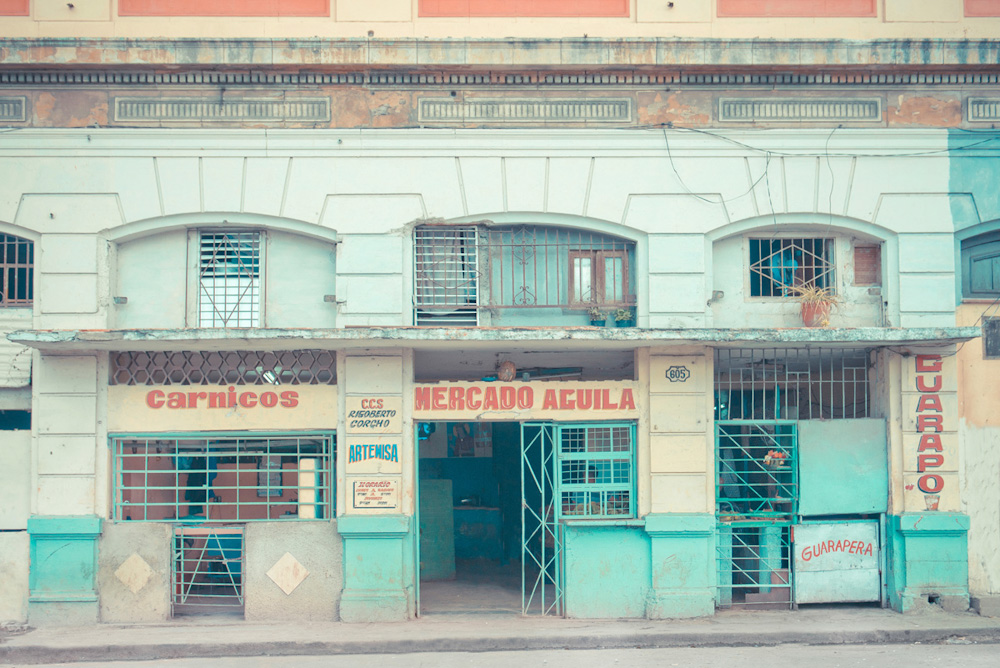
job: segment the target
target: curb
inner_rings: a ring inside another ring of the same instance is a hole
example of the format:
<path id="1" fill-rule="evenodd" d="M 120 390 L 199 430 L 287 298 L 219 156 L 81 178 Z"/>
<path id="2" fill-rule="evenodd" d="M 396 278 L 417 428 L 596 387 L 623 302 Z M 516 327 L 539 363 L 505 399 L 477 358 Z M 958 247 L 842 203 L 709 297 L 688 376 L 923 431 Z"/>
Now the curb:
<path id="1" fill-rule="evenodd" d="M 65 647 L 34 646 L 6 647 L 0 645 L 0 663 L 33 664 L 193 658 L 374 654 L 405 654 L 409 653 L 515 651 L 564 649 L 569 650 L 600 649 L 692 647 L 734 647 L 773 646 L 785 644 L 830 645 L 941 643 L 958 636 L 971 643 L 1000 643 L 1000 628 L 947 629 L 908 629 L 838 632 L 786 632 L 770 634 L 748 633 L 649 633 L 600 636 L 554 635 L 543 637 L 525 637 L 521 636 L 491 637 L 432 638 L 411 640 L 289 642 L 285 641 L 267 641 L 251 643 L 205 643 L 190 645 L 172 643 Z"/>

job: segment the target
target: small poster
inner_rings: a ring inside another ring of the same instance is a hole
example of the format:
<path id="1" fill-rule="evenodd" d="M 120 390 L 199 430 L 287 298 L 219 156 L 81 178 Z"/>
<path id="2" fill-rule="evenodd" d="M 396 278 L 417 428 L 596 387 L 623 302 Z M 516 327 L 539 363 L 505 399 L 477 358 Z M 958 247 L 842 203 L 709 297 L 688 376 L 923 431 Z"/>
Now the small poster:
<path id="1" fill-rule="evenodd" d="M 353 481 L 354 497 L 354 508 L 365 509 L 396 509 L 399 505 L 399 480 L 394 478 L 390 479 L 361 479 Z"/>

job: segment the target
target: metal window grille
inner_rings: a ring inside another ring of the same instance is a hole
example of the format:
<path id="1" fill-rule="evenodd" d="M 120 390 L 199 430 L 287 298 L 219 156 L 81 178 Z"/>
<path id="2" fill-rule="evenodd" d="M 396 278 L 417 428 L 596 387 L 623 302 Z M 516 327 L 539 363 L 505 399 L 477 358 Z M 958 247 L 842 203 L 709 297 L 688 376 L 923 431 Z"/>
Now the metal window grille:
<path id="1" fill-rule="evenodd" d="M 715 415 L 717 420 L 805 419 L 849 419 L 875 417 L 872 387 L 876 373 L 875 350 L 863 348 L 776 348 L 772 349 L 715 349 Z"/>
<path id="2" fill-rule="evenodd" d="M 496 227 L 465 227 L 421 226 L 415 232 L 415 261 L 417 324 L 478 324 L 472 315 L 481 309 L 584 308 L 592 306 L 625 307 L 635 304 L 633 266 L 635 243 L 603 234 L 559 227 L 523 225 Z"/>
<path id="3" fill-rule="evenodd" d="M 798 512 L 798 493 L 797 431 L 795 422 L 777 421 L 716 421 L 717 511 L 722 518 L 747 517 L 757 520 L 775 518 L 789 520 Z"/>
<path id="4" fill-rule="evenodd" d="M 206 613 L 242 613 L 244 605 L 244 545 L 243 528 L 238 526 L 178 526 L 174 528 L 172 582 L 172 611 L 174 615 Z"/>
<path id="5" fill-rule="evenodd" d="M 478 324 L 479 280 L 477 241 L 479 230 L 475 227 L 456 227 L 424 226 L 415 230 L 415 297 L 418 325 L 465 326 Z"/>
<path id="6" fill-rule="evenodd" d="M 718 583 L 716 603 L 719 608 L 788 609 L 793 605 L 793 575 L 791 567 L 791 526 L 787 523 L 752 521 L 745 520 L 734 522 L 720 522 L 717 529 L 716 552 Z"/>
<path id="7" fill-rule="evenodd" d="M 261 236 L 259 232 L 201 232 L 199 236 L 200 275 L 199 300 L 199 322 L 201 327 L 212 328 L 243 327 L 256 327 L 260 325 L 261 281 Z"/>
<path id="8" fill-rule="evenodd" d="M 635 517 L 634 484 L 634 426 L 627 424 L 562 427 L 558 429 L 558 466 L 559 518 Z"/>
<path id="9" fill-rule="evenodd" d="M 33 297 L 33 241 L 6 234 L 0 234 L 0 270 L 2 270 L 2 284 L 0 284 L 0 307 L 31 306 Z"/>
<path id="10" fill-rule="evenodd" d="M 781 297 L 791 295 L 793 287 L 813 287 L 826 289 L 834 294 L 836 290 L 835 273 L 834 240 L 819 238 L 773 238 L 769 239 L 751 238 L 749 242 L 750 268 L 750 297 Z"/>
<path id="11" fill-rule="evenodd" d="M 334 512 L 334 438 L 332 434 L 289 434 L 267 435 L 248 434 L 244 435 L 184 435 L 171 438 L 164 435 L 126 435 L 112 438 L 115 481 L 114 501 L 115 519 L 128 521 L 245 521 L 289 519 L 328 519 Z"/>
<path id="12" fill-rule="evenodd" d="M 111 354 L 110 385 L 299 385 L 336 385 L 336 361 L 334 352 L 320 350 L 270 351 L 176 351 L 141 351 L 119 352 Z"/>

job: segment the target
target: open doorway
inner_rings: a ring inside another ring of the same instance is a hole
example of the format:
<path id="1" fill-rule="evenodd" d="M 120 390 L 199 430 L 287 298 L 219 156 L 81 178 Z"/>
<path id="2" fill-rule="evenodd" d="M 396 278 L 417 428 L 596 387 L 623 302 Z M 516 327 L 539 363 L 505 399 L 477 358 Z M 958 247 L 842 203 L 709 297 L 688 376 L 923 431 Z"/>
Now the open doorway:
<path id="1" fill-rule="evenodd" d="M 522 502 L 521 475 L 521 425 L 513 422 L 466 422 L 439 421 L 419 423 L 417 429 L 419 452 L 418 462 L 420 549 L 420 615 L 477 613 L 496 614 L 520 614 L 522 610 L 521 590 Z"/>

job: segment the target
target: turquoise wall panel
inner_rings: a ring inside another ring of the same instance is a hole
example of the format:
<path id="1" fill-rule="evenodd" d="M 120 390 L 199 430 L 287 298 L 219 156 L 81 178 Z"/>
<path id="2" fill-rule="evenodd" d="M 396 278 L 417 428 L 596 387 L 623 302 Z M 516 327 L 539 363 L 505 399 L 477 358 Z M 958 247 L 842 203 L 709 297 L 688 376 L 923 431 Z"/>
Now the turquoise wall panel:
<path id="1" fill-rule="evenodd" d="M 623 526 L 590 526 L 579 524 L 567 526 L 565 536 L 565 599 L 567 616 L 578 618 L 612 618 L 645 617 L 646 599 L 650 590 L 650 541 L 641 527 Z"/>
<path id="2" fill-rule="evenodd" d="M 969 604 L 967 535 L 970 523 L 968 516 L 960 513 L 941 513 L 928 512 L 889 516 L 888 539 L 890 549 L 889 562 L 889 600 L 892 608 L 905 612 L 924 607 L 931 600 L 937 600 L 951 610 L 965 610 Z"/>
<path id="3" fill-rule="evenodd" d="M 28 518 L 27 526 L 30 542 L 29 589 L 29 622 L 36 625 L 93 623 L 98 620 L 98 597 L 95 588 L 95 579 L 97 564 L 97 540 L 101 531 L 101 518 L 94 516 L 68 517 L 35 517 Z"/>
<path id="4" fill-rule="evenodd" d="M 651 560 L 651 595 L 648 602 L 646 616 L 652 618 L 674 618 L 704 616 L 714 613 L 716 591 L 715 546 L 716 518 L 710 514 L 650 514 L 645 517 L 645 531 L 650 538 Z"/>
<path id="5" fill-rule="evenodd" d="M 344 622 L 404 621 L 413 613 L 413 554 L 413 535 L 409 516 L 397 515 L 354 515 L 341 517 L 338 522 L 338 530 L 344 540 L 344 589 L 341 600 L 340 617 Z"/>
<path id="6" fill-rule="evenodd" d="M 875 513 L 886 512 L 888 500 L 888 460 L 886 424 L 884 419 L 859 419 L 855 420 L 805 421 L 798 422 L 798 434 L 800 485 L 799 513 L 804 516 Z"/>

